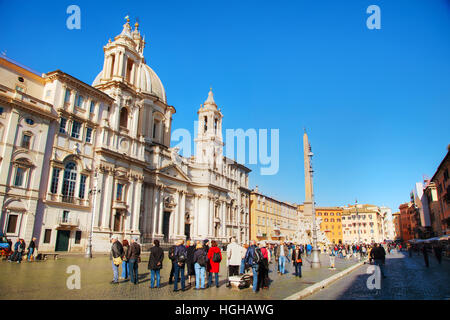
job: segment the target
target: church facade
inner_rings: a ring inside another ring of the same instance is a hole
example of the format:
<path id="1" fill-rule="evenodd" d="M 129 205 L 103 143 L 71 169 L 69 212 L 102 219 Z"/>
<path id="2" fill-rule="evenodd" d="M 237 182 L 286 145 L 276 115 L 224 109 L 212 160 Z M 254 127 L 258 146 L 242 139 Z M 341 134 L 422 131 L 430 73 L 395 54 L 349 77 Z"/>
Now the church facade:
<path id="1" fill-rule="evenodd" d="M 47 107 L 47 114 L 35 107 L 34 117 L 42 120 L 45 130 L 39 144 L 34 144 L 37 150 L 23 151 L 30 153 L 39 151 L 40 157 L 28 161 L 33 171 L 33 184 L 26 182 L 32 190 L 22 192 L 33 199 L 31 206 L 19 205 L 21 217 L 29 217 L 27 227 L 22 228 L 9 225 L 10 200 L 3 200 L 1 227 L 9 237 L 24 238 L 27 243 L 32 235 L 38 238 L 39 251 L 60 251 L 85 252 L 89 237 L 92 233 L 93 252 L 107 252 L 110 248 L 109 239 L 115 234 L 122 240 L 136 235 L 145 246 L 157 238 L 163 243 L 169 244 L 179 239 L 201 240 L 206 238 L 226 242 L 234 235 L 240 243 L 249 241 L 249 209 L 248 168 L 223 156 L 222 120 L 223 115 L 214 100 L 212 89 L 198 112 L 199 130 L 196 138 L 197 154 L 189 159 L 179 156 L 178 150 L 170 147 L 172 118 L 176 111 L 167 101 L 164 87 L 155 72 L 146 64 L 144 54 L 145 42 L 136 23 L 133 30 L 128 20 L 122 32 L 104 47 L 104 65 L 91 86 L 59 70 L 39 76 L 33 85 L 33 98 Z M 6 66 L 13 78 L 26 72 L 19 67 Z M 12 176 L 18 170 L 8 168 L 10 183 L 14 182 Z M 3 103 L 13 105 L 6 96 Z M 2 166 L 14 166 L 1 162 Z"/>

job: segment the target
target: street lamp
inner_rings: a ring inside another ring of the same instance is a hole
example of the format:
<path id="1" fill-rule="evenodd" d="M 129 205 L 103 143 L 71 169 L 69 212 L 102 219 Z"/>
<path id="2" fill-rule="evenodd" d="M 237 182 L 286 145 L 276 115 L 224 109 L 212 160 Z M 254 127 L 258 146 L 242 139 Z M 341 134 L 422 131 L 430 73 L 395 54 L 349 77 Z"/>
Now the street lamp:
<path id="1" fill-rule="evenodd" d="M 91 226 L 89 235 L 88 240 L 88 244 L 86 253 L 85 257 L 88 258 L 92 258 L 92 244 L 93 230 L 95 217 L 97 193 L 101 191 L 97 189 L 98 185 L 98 180 L 97 171 L 95 171 L 94 174 L 94 187 L 90 192 L 90 194 L 93 194 L 93 201 L 91 217 Z"/>
<path id="2" fill-rule="evenodd" d="M 308 155 L 310 159 L 310 176 L 311 192 L 313 223 L 313 243 L 312 254 L 311 267 L 314 268 L 320 268 L 320 262 L 319 251 L 317 241 L 317 228 L 316 217 L 315 204 L 313 186 L 313 177 L 312 160 L 313 154 L 311 151 L 311 146 L 309 146 L 310 151 Z"/>

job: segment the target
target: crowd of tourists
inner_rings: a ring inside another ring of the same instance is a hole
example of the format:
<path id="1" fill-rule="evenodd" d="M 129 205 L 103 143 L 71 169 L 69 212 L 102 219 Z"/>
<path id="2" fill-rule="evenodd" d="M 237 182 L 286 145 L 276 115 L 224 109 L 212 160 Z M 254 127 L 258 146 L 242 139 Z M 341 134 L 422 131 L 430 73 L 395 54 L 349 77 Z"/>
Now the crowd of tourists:
<path id="1" fill-rule="evenodd" d="M 27 248 L 25 241 L 21 238 L 18 238 L 13 247 L 11 240 L 8 238 L 9 248 L 7 259 L 8 262 L 12 262 L 21 263 L 24 258 L 29 262 L 34 261 L 34 255 L 36 246 L 35 242 L 36 238 L 33 237 L 29 243 Z"/>
<path id="2" fill-rule="evenodd" d="M 254 292 L 264 289 L 268 289 L 270 284 L 269 273 L 269 265 L 275 261 L 278 273 L 282 275 L 287 273 L 286 264 L 292 263 L 297 278 L 302 277 L 302 254 L 311 255 L 312 248 L 311 244 L 301 245 L 295 245 L 291 243 L 269 244 L 264 241 L 259 242 L 251 241 L 249 245 L 239 245 L 233 237 L 226 248 L 227 279 L 225 282 L 230 285 L 229 278 L 235 276 L 242 276 L 251 270 L 252 280 L 252 288 Z M 203 290 L 213 286 L 220 287 L 219 279 L 220 265 L 222 261 L 222 250 L 216 241 L 206 239 L 202 241 L 189 241 L 180 240 L 174 245 L 170 247 L 167 254 L 170 261 L 169 285 L 173 285 L 173 292 L 187 290 L 186 279 L 189 287 L 195 286 L 194 290 Z M 113 275 L 112 284 L 118 284 L 120 280 L 129 280 L 134 284 L 138 284 L 138 265 L 140 261 L 141 249 L 136 238 L 132 238 L 130 244 L 126 239 L 121 243 L 117 237 L 113 237 L 110 257 L 112 261 Z M 150 271 L 150 288 L 161 288 L 161 269 L 163 268 L 164 252 L 158 240 L 154 240 L 150 252 L 148 267 Z M 121 277 L 119 275 L 119 269 L 121 265 L 122 269 Z"/>

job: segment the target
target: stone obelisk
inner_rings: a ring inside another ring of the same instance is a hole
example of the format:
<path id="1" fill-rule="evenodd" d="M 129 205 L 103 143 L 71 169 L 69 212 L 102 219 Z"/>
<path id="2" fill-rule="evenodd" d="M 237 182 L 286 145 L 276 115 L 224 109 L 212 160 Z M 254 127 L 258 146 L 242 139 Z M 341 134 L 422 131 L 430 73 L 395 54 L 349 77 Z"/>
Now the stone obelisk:
<path id="1" fill-rule="evenodd" d="M 303 138 L 304 158 L 305 180 L 305 193 L 304 212 L 305 216 L 310 217 L 313 223 L 312 238 L 312 247 L 311 268 L 320 268 L 320 262 L 319 251 L 317 241 L 317 229 L 315 207 L 313 188 L 313 179 L 312 158 L 313 154 L 309 143 L 308 136 L 305 129 Z"/>

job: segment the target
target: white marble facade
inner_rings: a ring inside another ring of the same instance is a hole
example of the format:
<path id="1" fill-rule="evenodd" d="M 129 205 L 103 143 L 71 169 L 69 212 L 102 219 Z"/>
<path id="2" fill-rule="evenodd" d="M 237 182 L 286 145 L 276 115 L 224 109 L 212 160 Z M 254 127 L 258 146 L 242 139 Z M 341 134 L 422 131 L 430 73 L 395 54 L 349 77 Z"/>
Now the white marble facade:
<path id="1" fill-rule="evenodd" d="M 247 242 L 249 238 L 249 209 L 248 168 L 223 156 L 222 115 L 215 102 L 211 91 L 198 113 L 199 133 L 196 139 L 198 153 L 189 159 L 181 157 L 170 145 L 172 117 L 176 112 L 174 107 L 167 104 L 164 87 L 155 72 L 147 65 L 143 54 L 145 43 L 136 22 L 134 31 L 127 20 L 122 32 L 104 47 L 104 65 L 91 86 L 59 70 L 42 75 L 30 74 L 29 89 L 38 107 L 23 103 L 18 112 L 9 112 L 14 105 L 5 97 L 2 104 L 5 121 L 0 120 L 2 166 L 8 165 L 8 174 L 1 174 L 0 191 L 3 208 L 1 220 L 3 231 L 8 229 L 9 213 L 14 210 L 27 219 L 14 232 L 14 236 L 30 241 L 31 236 L 37 236 L 39 251 L 59 251 L 82 252 L 86 250 L 89 233 L 93 229 L 93 252 L 107 252 L 110 248 L 109 238 L 115 234 L 122 240 L 136 235 L 144 245 L 157 239 L 169 244 L 178 239 L 215 239 L 226 243 L 230 236 L 236 236 L 239 242 Z M 15 169 L 11 162 L 31 169 L 25 172 L 27 186 L 10 190 Z M 15 152 L 25 129 L 32 137 L 32 145 L 26 150 Z M 26 71 L 19 66 L 12 64 L 7 68 L 0 68 L 2 72 L 9 69 L 11 79 Z M 34 129 L 20 123 L 28 120 L 27 109 L 33 110 Z M 12 89 L 16 83 L 6 84 L 2 76 L 2 84 L 8 93 L 18 95 Z M 23 202 L 19 205 L 12 198 Z M 34 77 L 36 84 L 31 87 Z"/>

